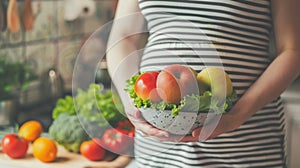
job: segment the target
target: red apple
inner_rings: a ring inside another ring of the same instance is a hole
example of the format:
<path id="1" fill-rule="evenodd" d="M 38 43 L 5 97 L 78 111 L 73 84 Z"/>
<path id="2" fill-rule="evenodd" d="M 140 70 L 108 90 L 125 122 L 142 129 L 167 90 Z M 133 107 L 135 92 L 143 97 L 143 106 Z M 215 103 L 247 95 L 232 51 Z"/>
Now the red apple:
<path id="1" fill-rule="evenodd" d="M 198 86 L 196 78 L 196 74 L 194 70 L 191 68 L 183 65 L 175 64 L 167 67 L 158 74 L 156 86 L 157 84 L 158 93 L 162 100 L 166 102 L 166 103 L 179 104 L 182 98 L 187 95 L 193 94 L 198 94 Z"/>
<path id="2" fill-rule="evenodd" d="M 156 83 L 159 72 L 154 71 L 152 72 L 146 72 L 140 75 L 136 81 L 134 87 L 134 89 L 138 97 L 144 100 L 150 99 L 153 102 L 157 102 L 161 100 L 161 99 L 158 95 L 156 87 Z"/>

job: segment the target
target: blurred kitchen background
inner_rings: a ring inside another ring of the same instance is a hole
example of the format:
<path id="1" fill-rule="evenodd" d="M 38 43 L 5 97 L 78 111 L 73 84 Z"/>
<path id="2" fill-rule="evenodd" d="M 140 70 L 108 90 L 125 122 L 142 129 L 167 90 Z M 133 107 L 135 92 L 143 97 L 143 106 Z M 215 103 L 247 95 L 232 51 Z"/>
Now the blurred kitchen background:
<path id="1" fill-rule="evenodd" d="M 82 46 L 92 33 L 102 26 L 113 19 L 115 9 L 117 0 L 89 0 L 94 3 L 80 4 L 81 0 L 33 0 L 31 4 L 34 21 L 32 30 L 24 30 L 24 26 L 22 20 L 22 16 L 24 16 L 23 9 L 26 1 L 22 0 L 18 0 L 17 3 L 20 22 L 20 30 L 14 33 L 11 32 L 8 27 L 0 33 L 0 56 L 5 58 L 10 62 L 20 61 L 23 65 L 26 64 L 33 68 L 36 78 L 30 82 L 28 88 L 20 93 L 17 98 L 18 108 L 11 119 L 21 124 L 28 120 L 33 119 L 41 121 L 46 131 L 51 123 L 51 113 L 56 101 L 59 97 L 63 97 L 72 93 L 72 78 L 75 61 Z M 105 46 L 107 37 L 98 40 L 97 47 L 97 51 L 105 50 Z M 103 79 L 105 76 L 100 69 L 97 78 Z M 9 5 L 7 0 L 1 0 L 2 5 Z M 103 59 L 103 62 L 99 68 L 105 68 L 105 63 Z M 4 9 L 0 9 L 2 14 Z M 80 62 L 84 63 L 85 59 Z M 105 73 L 105 69 L 102 71 Z"/>
<path id="2" fill-rule="evenodd" d="M 47 130 L 52 121 L 52 111 L 58 98 L 72 94 L 72 78 L 74 66 L 80 49 L 86 41 L 97 29 L 113 19 L 117 2 L 117 0 L 93 0 L 93 7 L 89 8 L 89 4 L 83 8 L 76 7 L 77 0 L 32 0 L 31 4 L 34 23 L 31 30 L 25 30 L 22 21 L 23 7 L 28 0 L 19 0 L 16 1 L 20 18 L 20 30 L 14 33 L 5 27 L 0 33 L 0 60 L 5 57 L 10 62 L 21 62 L 20 66 L 25 64 L 34 69 L 34 74 L 35 78 L 29 82 L 27 87 L 24 91 L 18 92 L 17 96 L 12 96 L 9 98 L 0 98 L 0 113 L 5 110 L 12 112 L 9 114 L 0 114 L 0 121 L 2 125 L 5 122 L 21 124 L 29 120 L 34 119 L 39 121 L 43 124 L 44 130 Z M 287 111 L 288 138 L 287 143 L 289 167 L 294 168 L 300 167 L 300 161 L 296 159 L 300 154 L 300 79 L 297 79 L 283 95 Z M 105 60 L 103 60 L 100 65 L 96 75 L 96 82 L 103 83 L 107 88 L 111 85 L 107 74 Z M 105 51 L 107 38 L 104 36 L 97 41 L 97 51 L 101 50 Z M 68 13 L 68 9 L 79 9 L 79 13 Z M 1 0 L 2 6 L 8 5 L 8 0 Z M 82 63 L 92 61 L 88 58 L 81 60 Z M 0 17 L 5 14 L 4 10 L 0 8 Z M 1 115 L 6 117 L 7 120 L 1 120 Z M 0 24 L 4 23 L 0 18 Z M 3 76 L 0 82 L 4 81 Z"/>

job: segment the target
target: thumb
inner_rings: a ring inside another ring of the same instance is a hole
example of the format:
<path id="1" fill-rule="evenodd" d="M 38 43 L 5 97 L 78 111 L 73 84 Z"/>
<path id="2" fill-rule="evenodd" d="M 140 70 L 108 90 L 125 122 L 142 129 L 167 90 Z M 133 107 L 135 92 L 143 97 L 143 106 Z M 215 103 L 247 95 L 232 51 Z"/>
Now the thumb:
<path id="1" fill-rule="evenodd" d="M 202 129 L 202 127 L 199 127 L 195 129 L 192 131 L 192 136 L 195 137 L 199 137 L 200 133 Z"/>

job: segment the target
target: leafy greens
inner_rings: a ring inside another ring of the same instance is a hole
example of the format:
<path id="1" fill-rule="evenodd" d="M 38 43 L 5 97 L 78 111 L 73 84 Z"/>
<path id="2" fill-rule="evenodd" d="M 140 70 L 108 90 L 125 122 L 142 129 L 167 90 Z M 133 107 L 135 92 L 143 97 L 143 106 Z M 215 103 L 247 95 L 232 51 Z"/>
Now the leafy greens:
<path id="1" fill-rule="evenodd" d="M 78 89 L 76 97 L 67 96 L 58 100 L 54 109 L 53 110 L 52 115 L 53 119 L 57 119 L 61 113 L 68 113 L 71 115 L 76 115 L 76 113 L 82 115 L 84 119 L 88 122 L 97 124 L 100 127 L 105 127 L 109 124 L 113 125 L 117 123 L 117 121 L 125 120 L 126 118 L 117 108 L 114 102 L 112 91 L 109 90 L 103 91 L 102 86 L 97 84 L 91 84 L 87 90 Z"/>

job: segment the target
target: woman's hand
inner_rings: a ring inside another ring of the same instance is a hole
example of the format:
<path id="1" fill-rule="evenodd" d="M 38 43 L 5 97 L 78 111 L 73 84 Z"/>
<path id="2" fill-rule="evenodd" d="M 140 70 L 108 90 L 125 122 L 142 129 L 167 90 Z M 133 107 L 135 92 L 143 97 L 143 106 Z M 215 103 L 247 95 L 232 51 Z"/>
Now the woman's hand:
<path id="1" fill-rule="evenodd" d="M 199 142 L 208 140 L 217 137 L 218 135 L 232 131 L 236 129 L 246 121 L 247 119 L 245 116 L 239 115 L 233 112 L 230 112 L 221 116 L 212 114 L 211 119 L 207 125 L 202 127 L 197 128 L 193 130 L 191 135 L 177 135 L 171 134 L 166 131 L 161 130 L 153 126 L 143 119 L 140 112 L 141 111 L 137 110 L 133 113 L 127 113 L 128 118 L 129 118 L 137 130 L 141 131 L 144 136 L 151 137 L 163 142 Z"/>
<path id="2" fill-rule="evenodd" d="M 238 128 L 246 121 L 251 117 L 253 113 L 243 113 L 241 107 L 247 107 L 241 100 L 227 113 L 222 115 L 219 115 L 212 113 L 208 115 L 208 122 L 205 126 L 197 128 L 193 130 L 191 135 L 175 135 L 163 130 L 158 129 L 147 122 L 141 115 L 140 111 L 136 109 L 133 113 L 131 112 L 135 110 L 130 110 L 130 113 L 127 113 L 128 118 L 131 120 L 137 130 L 141 131 L 145 136 L 153 137 L 159 141 L 166 142 L 199 142 L 209 140 L 214 138 L 221 134 L 229 132 L 234 130 Z"/>
<path id="3" fill-rule="evenodd" d="M 141 115 L 140 111 L 138 110 L 134 111 L 136 112 L 131 113 L 127 113 L 127 115 L 130 120 L 133 124 L 137 130 L 141 131 L 144 136 L 151 137 L 155 138 L 159 140 L 160 139 L 165 139 L 169 137 L 170 136 L 168 132 L 164 131 L 154 127 L 151 125 L 146 121 L 144 119 Z"/>
<path id="4" fill-rule="evenodd" d="M 239 115 L 239 114 L 232 111 L 221 116 L 217 115 L 212 115 L 212 118 L 206 126 L 200 127 L 193 130 L 191 135 L 181 136 L 183 135 L 174 135 L 172 134 L 167 137 L 159 137 L 159 140 L 162 141 L 183 142 L 199 142 L 209 140 L 214 138 L 221 134 L 226 133 L 232 131 L 236 129 L 246 121 L 251 116 Z"/>
<path id="5" fill-rule="evenodd" d="M 229 113 L 219 116 L 215 115 L 212 120 L 208 125 L 201 127 L 197 128 L 192 132 L 192 136 L 188 136 L 184 137 L 181 141 L 192 141 L 190 140 L 202 141 L 209 140 L 214 138 L 221 134 L 230 132 L 236 129 L 242 125 L 246 120 L 245 116 L 237 115 L 239 114 L 231 113 L 229 111 Z"/>

